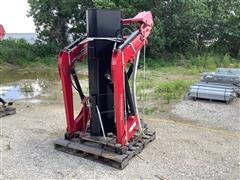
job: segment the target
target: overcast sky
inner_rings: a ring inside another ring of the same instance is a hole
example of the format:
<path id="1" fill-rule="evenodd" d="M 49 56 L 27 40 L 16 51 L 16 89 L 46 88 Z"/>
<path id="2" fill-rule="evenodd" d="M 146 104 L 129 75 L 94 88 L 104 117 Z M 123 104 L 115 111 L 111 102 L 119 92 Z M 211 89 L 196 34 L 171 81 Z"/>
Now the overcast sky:
<path id="1" fill-rule="evenodd" d="M 29 4 L 28 6 L 27 0 L 0 0 L 0 25 L 1 23 L 4 27 L 6 31 L 6 33 L 26 33 L 35 32 L 35 27 L 33 21 L 33 19 L 26 16 L 29 9 Z"/>

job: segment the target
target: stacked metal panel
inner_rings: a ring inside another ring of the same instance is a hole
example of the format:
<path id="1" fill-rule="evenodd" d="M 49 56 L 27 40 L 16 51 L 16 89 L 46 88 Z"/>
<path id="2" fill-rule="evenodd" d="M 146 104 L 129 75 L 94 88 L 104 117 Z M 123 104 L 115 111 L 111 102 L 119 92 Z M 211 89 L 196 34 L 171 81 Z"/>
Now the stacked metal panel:
<path id="1" fill-rule="evenodd" d="M 188 96 L 193 98 L 195 100 L 198 98 L 213 100 L 219 100 L 224 101 L 227 103 L 231 102 L 236 96 L 240 97 L 240 68 L 219 68 L 214 72 L 209 72 L 203 73 L 203 75 L 201 81 L 191 86 L 188 92 Z"/>

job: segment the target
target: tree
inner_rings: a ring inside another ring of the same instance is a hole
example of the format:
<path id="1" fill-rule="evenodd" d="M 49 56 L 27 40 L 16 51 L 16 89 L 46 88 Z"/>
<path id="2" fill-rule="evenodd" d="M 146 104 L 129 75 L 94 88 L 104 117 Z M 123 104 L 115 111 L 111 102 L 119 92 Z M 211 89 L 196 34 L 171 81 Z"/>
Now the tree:
<path id="1" fill-rule="evenodd" d="M 208 1 L 207 3 L 209 10 L 210 8 L 212 13 L 211 20 L 211 27 L 214 31 L 214 37 L 217 41 L 214 45 L 214 47 L 218 49 L 218 51 L 228 52 L 231 56 L 240 57 L 240 1 L 232 0 L 225 1 L 225 0 L 218 0 L 212 1 Z"/>
<path id="2" fill-rule="evenodd" d="M 148 50 L 150 56 L 154 57 L 158 57 L 162 54 L 169 53 L 173 53 L 177 52 L 182 54 L 187 53 L 201 53 L 207 49 L 209 44 L 215 47 L 215 51 L 222 53 L 229 53 L 234 56 L 240 53 L 239 46 L 240 48 L 240 1 L 232 0 L 153 0 L 108 0 L 110 1 L 102 0 L 94 0 L 95 6 L 103 8 L 118 8 L 122 10 L 124 17 L 132 17 L 140 11 L 147 10 L 151 10 L 154 18 L 154 26 L 151 34 L 149 38 L 150 42 Z"/>
<path id="3" fill-rule="evenodd" d="M 69 37 L 75 38 L 86 31 L 85 29 L 86 9 L 93 7 L 113 9 L 120 9 L 124 18 L 134 17 L 138 12 L 151 10 L 154 20 L 154 26 L 149 37 L 149 44 L 147 47 L 147 52 L 148 56 L 154 58 L 174 54 L 198 54 L 208 50 L 213 50 L 218 53 L 228 53 L 232 56 L 240 56 L 240 1 L 232 0 L 144 0 L 73 0 L 69 1 L 65 0 L 28 0 L 30 7 L 29 16 L 32 16 L 36 25 L 40 40 L 55 44 L 62 47 L 68 43 Z"/>
<path id="4" fill-rule="evenodd" d="M 64 0 L 27 0 L 30 6 L 30 10 L 28 15 L 33 17 L 37 32 L 40 40 L 48 43 L 57 45 L 59 47 L 64 47 L 68 42 L 70 36 L 74 38 L 85 32 L 86 16 L 86 9 L 93 6 L 93 2 L 90 0 L 70 0 L 72 1 Z"/>

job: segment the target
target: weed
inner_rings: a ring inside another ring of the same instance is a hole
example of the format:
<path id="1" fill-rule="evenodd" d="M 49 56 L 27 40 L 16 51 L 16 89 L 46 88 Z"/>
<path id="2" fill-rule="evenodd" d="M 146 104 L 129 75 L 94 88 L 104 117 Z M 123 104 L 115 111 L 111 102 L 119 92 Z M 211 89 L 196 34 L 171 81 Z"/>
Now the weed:
<path id="1" fill-rule="evenodd" d="M 156 107 L 151 107 L 149 108 L 145 108 L 144 111 L 146 115 L 150 115 L 157 111 L 159 109 Z"/>
<path id="2" fill-rule="evenodd" d="M 163 97 L 163 99 L 167 101 L 168 105 L 172 99 L 177 99 L 181 98 L 183 94 L 184 94 L 191 84 L 193 84 L 194 81 L 190 80 L 173 80 L 171 81 L 165 82 L 159 83 L 159 84 L 156 88 L 156 90 L 155 90 L 158 95 L 158 96 Z"/>
<path id="3" fill-rule="evenodd" d="M 11 150 L 12 149 L 10 143 L 10 141 L 6 146 L 6 150 Z"/>
<path id="4" fill-rule="evenodd" d="M 23 84 L 20 89 L 21 89 L 21 92 L 25 93 L 29 93 L 33 92 L 33 87 L 32 86 L 27 84 Z"/>
<path id="5" fill-rule="evenodd" d="M 161 112 L 166 112 L 165 108 L 164 107 L 162 103 L 161 106 L 159 110 Z"/>

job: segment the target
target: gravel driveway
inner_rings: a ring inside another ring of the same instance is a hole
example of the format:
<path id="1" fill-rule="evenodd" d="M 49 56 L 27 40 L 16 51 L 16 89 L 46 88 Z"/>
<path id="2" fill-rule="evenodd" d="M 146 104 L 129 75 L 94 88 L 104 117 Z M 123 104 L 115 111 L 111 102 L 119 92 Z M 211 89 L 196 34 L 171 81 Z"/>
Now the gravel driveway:
<path id="1" fill-rule="evenodd" d="M 193 101 L 191 100 L 186 100 L 182 101 L 176 105 L 172 112 L 173 113 L 185 119 L 186 120 L 190 120 L 195 122 L 206 127 L 222 128 L 224 129 L 235 130 L 239 131 L 240 129 L 240 98 L 236 98 L 238 99 L 234 99 L 234 101 L 227 105 L 227 104 L 220 102 L 211 102 L 204 100 Z"/>
<path id="2" fill-rule="evenodd" d="M 124 179 L 220 179 L 239 179 L 240 166 L 239 143 L 240 145 L 239 132 L 226 130 L 219 130 L 201 127 L 201 126 L 161 119 L 146 119 L 149 124 L 157 133 L 157 137 L 155 141 L 147 146 L 141 154 L 133 159 L 127 167 L 123 170 L 118 170 L 95 162 L 54 150 L 53 145 L 53 141 L 64 133 L 65 123 L 65 119 L 64 110 L 62 104 L 34 104 L 29 107 L 21 104 L 17 104 L 17 115 L 1 118 L 1 154 L 0 179 L 48 179 L 52 178 L 57 179 Z"/>

